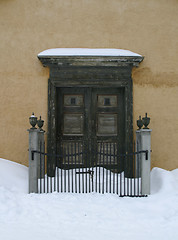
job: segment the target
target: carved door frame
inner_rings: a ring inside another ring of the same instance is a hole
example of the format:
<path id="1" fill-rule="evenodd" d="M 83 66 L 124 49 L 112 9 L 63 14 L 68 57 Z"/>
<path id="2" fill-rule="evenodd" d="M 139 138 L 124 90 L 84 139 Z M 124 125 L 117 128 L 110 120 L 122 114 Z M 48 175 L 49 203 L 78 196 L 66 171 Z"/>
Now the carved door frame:
<path id="1" fill-rule="evenodd" d="M 50 69 L 50 76 L 48 82 L 48 125 L 47 148 L 49 153 L 56 154 L 57 125 L 56 120 L 56 115 L 57 107 L 56 103 L 57 95 L 57 88 L 68 87 L 88 87 L 99 88 L 103 87 L 110 88 L 124 88 L 124 97 L 125 131 L 125 152 L 132 152 L 133 148 L 133 86 L 132 79 L 131 75 L 133 66 L 138 66 L 143 59 L 141 56 L 137 57 L 60 57 L 53 57 L 38 57 L 44 66 L 48 66 Z M 48 161 L 47 171 L 49 176 L 54 176 L 55 173 L 56 161 L 55 157 L 52 157 L 50 161 Z"/>

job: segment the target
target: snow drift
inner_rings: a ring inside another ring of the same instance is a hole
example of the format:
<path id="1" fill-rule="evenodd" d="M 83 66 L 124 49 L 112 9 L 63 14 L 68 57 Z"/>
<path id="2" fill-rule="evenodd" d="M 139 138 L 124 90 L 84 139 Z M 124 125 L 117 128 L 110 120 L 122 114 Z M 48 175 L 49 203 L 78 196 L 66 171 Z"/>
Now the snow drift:
<path id="1" fill-rule="evenodd" d="M 10 191 L 18 193 L 27 193 L 28 191 L 28 168 L 20 164 L 0 158 L 0 187 L 2 187 Z M 176 169 L 172 171 L 167 171 L 163 169 L 156 167 L 152 169 L 151 174 L 151 194 L 170 194 L 178 191 L 178 169 Z"/>
<path id="2" fill-rule="evenodd" d="M 98 194 L 94 193 L 86 194 L 59 193 L 45 194 L 27 194 L 28 190 L 28 168 L 16 163 L 1 159 L 0 160 L 0 232 L 2 240 L 14 240 L 18 238 L 20 240 L 41 239 L 45 240 L 49 239 L 56 240 L 60 239 L 67 240 L 96 240 L 120 239 L 125 240 L 131 239 L 136 240 L 159 240 L 157 239 L 166 240 L 169 238 L 178 239 L 178 168 L 172 171 L 168 171 L 158 168 L 153 168 L 151 172 L 151 195 L 146 198 L 120 198 L 116 195 L 112 194 Z"/>

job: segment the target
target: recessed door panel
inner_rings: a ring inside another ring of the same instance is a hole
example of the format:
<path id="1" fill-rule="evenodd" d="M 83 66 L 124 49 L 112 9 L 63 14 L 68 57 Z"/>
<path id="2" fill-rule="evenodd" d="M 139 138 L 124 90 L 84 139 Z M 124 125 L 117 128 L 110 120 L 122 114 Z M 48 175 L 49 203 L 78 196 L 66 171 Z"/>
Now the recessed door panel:
<path id="1" fill-rule="evenodd" d="M 74 135 L 78 136 L 79 135 L 83 135 L 83 126 L 84 126 L 83 122 L 84 118 L 83 120 L 83 114 L 81 113 L 64 113 L 64 124 L 63 122 L 64 127 L 63 134 L 65 135 L 69 135 L 73 136 Z"/>
<path id="2" fill-rule="evenodd" d="M 97 98 L 97 106 L 100 107 L 117 107 L 117 95 L 98 95 Z"/>
<path id="3" fill-rule="evenodd" d="M 83 106 L 83 95 L 71 95 L 65 94 L 64 97 L 64 106 L 67 107 L 78 107 Z"/>
<path id="4" fill-rule="evenodd" d="M 112 114 L 104 113 L 99 113 L 97 117 L 97 136 L 116 136 L 117 134 L 117 115 L 116 113 Z"/>

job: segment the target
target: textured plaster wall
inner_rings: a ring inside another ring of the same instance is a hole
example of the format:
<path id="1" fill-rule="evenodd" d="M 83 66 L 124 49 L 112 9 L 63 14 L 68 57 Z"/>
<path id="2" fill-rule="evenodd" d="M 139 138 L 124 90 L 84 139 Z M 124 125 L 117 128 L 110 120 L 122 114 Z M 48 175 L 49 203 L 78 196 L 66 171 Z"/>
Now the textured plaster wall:
<path id="1" fill-rule="evenodd" d="M 0 157 L 28 165 L 28 134 L 26 130 L 29 126 L 28 119 L 33 110 L 38 117 L 41 113 L 43 119 L 47 122 L 47 84 L 49 73 L 48 69 L 44 68 L 36 57 L 38 53 L 46 49 L 58 47 L 117 48 L 127 49 L 145 56 L 139 68 L 133 70 L 134 120 L 147 111 L 151 117 L 152 139 L 152 166 L 157 166 L 169 169 L 178 168 L 178 70 L 177 66 L 178 54 L 178 0 L 132 0 L 55 0 L 0 0 L 0 103 Z"/>

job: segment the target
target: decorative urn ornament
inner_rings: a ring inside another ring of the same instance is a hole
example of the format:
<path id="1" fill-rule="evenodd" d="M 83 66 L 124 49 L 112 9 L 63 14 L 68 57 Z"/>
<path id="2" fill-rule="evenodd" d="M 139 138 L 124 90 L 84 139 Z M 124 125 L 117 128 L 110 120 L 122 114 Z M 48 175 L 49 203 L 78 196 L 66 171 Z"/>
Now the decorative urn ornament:
<path id="1" fill-rule="evenodd" d="M 29 121 L 32 127 L 31 129 L 37 129 L 35 127 L 37 122 L 37 118 L 34 114 L 33 112 L 31 116 L 29 119 Z"/>
<path id="2" fill-rule="evenodd" d="M 148 116 L 147 118 L 147 113 L 145 113 L 145 117 L 143 118 L 142 119 L 144 127 L 144 129 L 149 129 L 148 126 L 150 122 L 150 118 Z"/>
<path id="3" fill-rule="evenodd" d="M 140 130 L 141 129 L 143 125 L 143 122 L 140 115 L 139 118 L 137 121 L 137 125 L 139 129 L 137 130 Z"/>
<path id="4" fill-rule="evenodd" d="M 40 130 L 42 130 L 42 128 L 44 124 L 44 120 L 41 119 L 41 115 L 40 118 L 37 122 L 37 124 Z"/>

